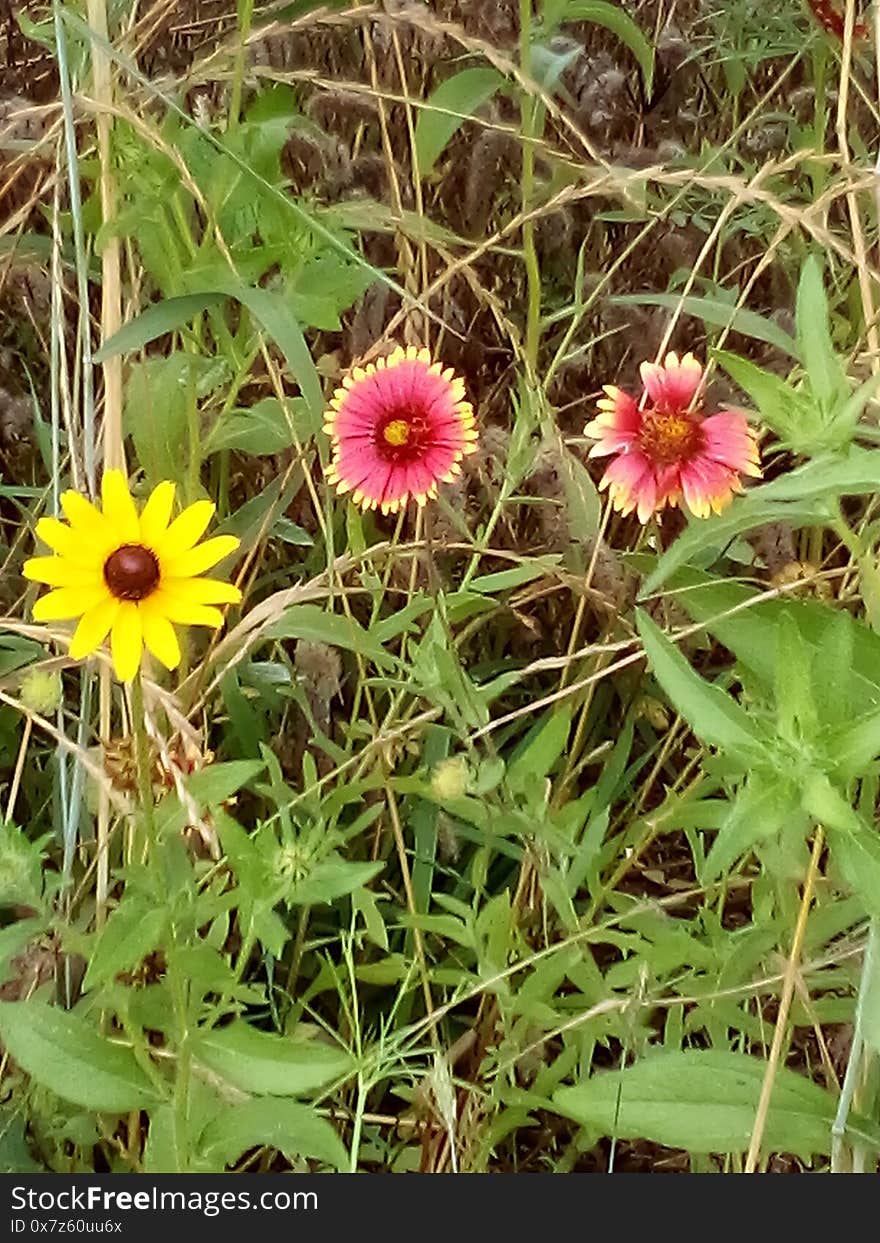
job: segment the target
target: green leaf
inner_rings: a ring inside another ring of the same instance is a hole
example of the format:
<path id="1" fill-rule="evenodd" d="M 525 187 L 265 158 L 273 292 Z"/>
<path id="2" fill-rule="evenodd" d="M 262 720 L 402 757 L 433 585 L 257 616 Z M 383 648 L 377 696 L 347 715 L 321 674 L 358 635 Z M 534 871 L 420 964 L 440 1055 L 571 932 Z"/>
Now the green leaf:
<path id="1" fill-rule="evenodd" d="M 300 639 L 327 644 L 356 652 L 378 664 L 393 664 L 393 658 L 371 634 L 352 618 L 329 613 L 315 605 L 304 604 L 293 606 L 286 610 L 280 618 L 264 631 L 264 637 L 270 639 Z"/>
<path id="2" fill-rule="evenodd" d="M 429 175 L 442 151 L 463 122 L 494 95 L 505 80 L 502 74 L 490 67 L 478 67 L 463 70 L 443 82 L 431 95 L 419 113 L 415 129 L 415 151 L 418 169 L 422 176 Z"/>
<path id="3" fill-rule="evenodd" d="M 383 862 L 362 862 L 348 861 L 335 854 L 315 865 L 306 877 L 296 883 L 285 897 L 290 904 L 303 905 L 316 905 L 332 902 L 345 895 L 368 884 L 385 867 Z"/>
<path id="4" fill-rule="evenodd" d="M 830 844 L 833 863 L 839 870 L 848 886 L 861 900 L 872 919 L 880 919 L 880 842 L 874 829 L 869 827 L 824 773 L 813 773 L 803 782 L 802 801 L 804 809 L 825 828 Z"/>
<path id="5" fill-rule="evenodd" d="M 730 328 L 738 334 L 772 345 L 788 356 L 799 358 L 797 342 L 772 320 L 744 307 L 737 307 L 720 299 L 692 296 L 681 297 L 675 294 L 657 294 L 646 292 L 615 296 L 608 300 L 615 305 L 656 306 L 670 310 L 680 310 L 685 314 L 698 318 L 715 327 Z M 733 358 L 734 354 L 723 356 Z"/>
<path id="6" fill-rule="evenodd" d="M 292 398 L 283 403 L 274 397 L 265 398 L 245 409 L 236 409 L 223 416 L 212 428 L 203 447 L 205 456 L 224 450 L 234 450 L 256 456 L 281 453 L 291 448 L 297 438 L 302 445 L 307 444 L 313 432 L 310 413 L 302 399 Z"/>
<path id="7" fill-rule="evenodd" d="M 761 750 L 762 743 L 749 717 L 730 695 L 702 678 L 693 670 L 688 662 L 642 609 L 636 615 L 637 626 L 652 671 L 676 710 L 688 723 L 696 735 L 706 744 L 752 755 Z"/>
<path id="8" fill-rule="evenodd" d="M 84 991 L 111 980 L 120 972 L 133 969 L 153 950 L 162 947 L 166 913 L 163 908 L 149 905 L 146 899 L 126 891 L 121 903 L 111 914 L 100 934 L 91 955 L 83 984 Z"/>
<path id="9" fill-rule="evenodd" d="M 552 1098 L 560 1112 L 588 1128 L 619 1139 L 642 1139 L 695 1153 L 741 1152 L 749 1147 L 765 1072 L 765 1062 L 747 1055 L 717 1051 L 684 1050 L 650 1054 L 620 1072 L 601 1072 L 573 1087 L 559 1088 Z M 763 1152 L 792 1152 L 806 1157 L 829 1151 L 836 1100 L 829 1092 L 783 1066 L 777 1069 L 762 1143 Z"/>
<path id="10" fill-rule="evenodd" d="M 862 981 L 857 1009 L 857 1019 L 858 1029 L 867 1045 L 876 1052 L 880 1052 L 880 956 L 877 943 L 878 933 L 875 924 L 869 933 L 869 937 L 864 956 Z"/>
<path id="11" fill-rule="evenodd" d="M 348 1154 L 337 1133 L 329 1122 L 307 1106 L 290 1100 L 258 1099 L 241 1104 L 230 1105 L 206 1126 L 200 1138 L 199 1145 L 212 1169 L 220 1169 L 233 1163 L 248 1149 L 262 1147 L 277 1148 L 289 1159 L 296 1157 L 321 1161 L 341 1171 L 349 1168 Z"/>
<path id="12" fill-rule="evenodd" d="M 694 519 L 661 558 L 645 582 L 640 595 L 642 599 L 652 595 L 681 567 L 711 550 L 720 551 L 738 535 L 762 525 L 775 522 L 786 523 L 796 528 L 817 523 L 823 516 L 817 505 L 803 500 L 798 503 L 783 504 L 777 499 L 765 498 L 765 488 L 756 488 L 737 500 L 721 514 L 705 519 Z"/>
<path id="13" fill-rule="evenodd" d="M 761 600 L 753 588 L 734 582 L 718 580 L 699 570 L 679 569 L 669 583 L 677 601 L 695 621 L 707 623 L 707 630 L 726 646 L 771 694 L 776 674 L 775 647 L 767 638 L 774 633 L 782 615 L 788 613 L 795 619 L 802 639 L 810 648 L 816 702 L 819 706 L 821 723 L 835 726 L 871 712 L 880 701 L 880 637 L 848 613 L 831 609 L 816 600 L 790 598 Z"/>
<path id="14" fill-rule="evenodd" d="M 601 524 L 602 504 L 597 488 L 584 464 L 563 445 L 560 437 L 560 472 L 566 497 L 566 513 L 569 535 L 573 544 L 583 546 L 588 551 L 597 537 Z"/>
<path id="15" fill-rule="evenodd" d="M 762 773 L 743 787 L 720 826 L 699 877 L 701 884 L 708 886 L 731 868 L 735 862 L 759 843 L 775 836 L 792 813 L 792 794 L 783 782 L 776 784 L 770 782 L 766 773 Z"/>
<path id="16" fill-rule="evenodd" d="M 282 291 L 249 287 L 240 282 L 231 282 L 223 284 L 223 291 L 243 304 L 284 353 L 290 372 L 299 385 L 310 417 L 309 429 L 311 435 L 317 434 L 323 425 L 324 399 L 320 378 L 289 299 Z"/>
<path id="17" fill-rule="evenodd" d="M 748 394 L 764 421 L 781 437 L 786 440 L 798 438 L 798 433 L 816 433 L 815 409 L 793 387 L 780 377 L 764 370 L 748 360 L 723 350 L 716 350 L 713 355 L 735 382 Z"/>
<path id="18" fill-rule="evenodd" d="M 217 806 L 230 798 L 265 768 L 263 760 L 241 760 L 209 765 L 190 775 L 186 780 L 187 789 L 196 801 L 204 806 Z"/>
<path id="19" fill-rule="evenodd" d="M 846 495 L 864 495 L 876 492 L 880 475 L 880 450 L 871 450 L 852 445 L 845 454 L 828 454 L 815 458 L 807 464 L 749 492 L 741 504 L 752 502 L 756 504 L 767 502 L 833 499 Z M 814 518 L 821 521 L 821 515 L 814 512 Z"/>
<path id="20" fill-rule="evenodd" d="M 124 421 L 125 431 L 132 437 L 139 465 L 144 469 L 148 485 L 153 487 L 163 480 L 182 481 L 185 474 L 185 457 L 181 447 L 189 445 L 190 415 L 195 413 L 199 381 L 211 376 L 211 360 L 178 351 L 164 357 L 131 364 L 125 391 Z M 216 368 L 217 380 L 222 379 L 221 369 Z"/>
<path id="21" fill-rule="evenodd" d="M 120 1113 L 148 1107 L 158 1101 L 156 1091 L 130 1050 L 98 1034 L 92 1020 L 86 1020 L 75 1012 L 65 1012 L 34 999 L 27 1001 L 0 1004 L 0 1036 L 8 1052 L 33 1079 L 59 1096 L 84 1108 L 99 1112 Z"/>
<path id="22" fill-rule="evenodd" d="M 616 36 L 632 53 L 641 69 L 646 96 L 650 98 L 653 91 L 654 61 L 654 49 L 640 28 L 627 13 L 616 4 L 609 3 L 604 0 L 545 0 L 544 20 L 549 31 L 563 22 L 590 22 L 603 26 Z"/>
<path id="23" fill-rule="evenodd" d="M 544 714 L 529 731 L 523 743 L 518 747 L 507 768 L 507 784 L 514 794 L 526 795 L 538 788 L 564 753 L 568 743 L 571 720 L 571 705 L 566 701 Z"/>
<path id="24" fill-rule="evenodd" d="M 103 344 L 93 357 L 94 363 L 100 363 L 119 354 L 129 353 L 160 337 L 188 323 L 203 311 L 222 302 L 225 294 L 206 292 L 185 295 L 166 299 L 153 305 L 127 323 Z"/>
<path id="25" fill-rule="evenodd" d="M 796 311 L 797 336 L 802 360 L 808 375 L 811 393 L 825 415 L 830 415 L 841 396 L 847 392 L 846 376 L 833 347 L 828 322 L 828 305 L 824 287 L 822 269 L 816 257 L 812 255 L 807 258 L 802 268 L 797 294 Z"/>
<path id="26" fill-rule="evenodd" d="M 350 1073 L 353 1061 L 346 1052 L 315 1040 L 301 1042 L 279 1035 L 260 1031 L 243 1021 L 237 1020 L 228 1026 L 197 1036 L 194 1042 L 194 1055 L 198 1061 L 234 1086 L 245 1092 L 275 1096 L 305 1096 Z"/>
<path id="27" fill-rule="evenodd" d="M 321 253 L 304 264 L 295 274 L 290 295 L 292 309 L 301 324 L 325 331 L 341 331 L 340 313 L 351 307 L 373 282 L 373 276 L 369 270 L 358 264 L 348 263 L 335 253 Z"/>

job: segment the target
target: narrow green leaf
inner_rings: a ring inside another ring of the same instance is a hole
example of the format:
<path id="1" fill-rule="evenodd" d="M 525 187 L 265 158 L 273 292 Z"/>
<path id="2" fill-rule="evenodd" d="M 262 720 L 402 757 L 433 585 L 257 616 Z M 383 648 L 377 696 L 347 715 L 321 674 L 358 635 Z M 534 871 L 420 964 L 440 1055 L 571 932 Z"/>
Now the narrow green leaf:
<path id="1" fill-rule="evenodd" d="M 762 743 L 749 717 L 729 694 L 701 678 L 646 613 L 639 609 L 636 616 L 637 626 L 652 671 L 676 710 L 688 723 L 696 735 L 706 744 L 729 749 L 734 752 L 753 754 L 761 749 Z"/>
<path id="2" fill-rule="evenodd" d="M 98 1034 L 93 1023 L 74 1012 L 66 1012 L 34 999 L 15 1003 L 0 1003 L 0 1036 L 8 1052 L 35 1081 L 60 1097 L 84 1108 L 98 1112 L 119 1113 L 148 1107 L 157 1101 L 156 1091 L 130 1050 Z"/>
<path id="3" fill-rule="evenodd" d="M 94 363 L 101 363 L 119 354 L 125 354 L 141 348 L 150 342 L 188 323 L 203 311 L 222 302 L 225 296 L 222 292 L 189 294 L 166 299 L 153 305 L 125 325 L 109 338 L 93 356 Z"/>
<path id="4" fill-rule="evenodd" d="M 575 1086 L 558 1089 L 552 1098 L 559 1111 L 584 1126 L 619 1139 L 642 1139 L 695 1153 L 741 1152 L 749 1147 L 765 1072 L 765 1062 L 747 1055 L 717 1051 L 684 1050 L 652 1054 L 619 1072 L 602 1072 Z M 763 1140 L 763 1151 L 792 1152 L 806 1157 L 829 1151 L 836 1100 L 829 1092 L 785 1067 L 777 1069 Z"/>
<path id="5" fill-rule="evenodd" d="M 744 497 L 736 499 L 724 513 L 705 519 L 695 519 L 660 558 L 654 570 L 647 578 L 640 594 L 642 599 L 652 595 L 681 567 L 711 550 L 721 551 L 738 535 L 768 523 L 787 523 L 796 528 L 821 522 L 824 515 L 819 506 L 806 500 L 786 504 L 779 498 L 767 498 L 765 487 L 751 489 Z"/>
<path id="6" fill-rule="evenodd" d="M 646 292 L 615 296 L 608 300 L 615 305 L 654 306 L 677 311 L 680 307 L 683 312 L 715 327 L 730 328 L 738 334 L 772 345 L 788 356 L 797 359 L 799 355 L 797 342 L 772 320 L 746 308 L 734 306 L 719 299 L 693 296 L 681 297 L 675 294 L 657 294 Z"/>
<path id="7" fill-rule="evenodd" d="M 569 534 L 572 543 L 583 547 L 586 555 L 591 548 L 601 527 L 602 503 L 596 485 L 583 463 L 566 448 L 560 437 L 559 451 L 561 476 L 566 498 L 566 516 Z"/>
<path id="8" fill-rule="evenodd" d="M 198 1061 L 242 1091 L 273 1096 L 305 1096 L 346 1075 L 352 1068 L 352 1060 L 346 1052 L 315 1040 L 299 1042 L 283 1036 L 259 1031 L 246 1022 L 237 1020 L 228 1026 L 213 1030 L 198 1037 L 194 1042 L 194 1055 Z"/>
<path id="9" fill-rule="evenodd" d="M 525 795 L 532 791 L 545 779 L 564 753 L 568 743 L 571 723 L 571 706 L 565 701 L 549 710 L 529 731 L 524 741 L 517 749 L 507 767 L 507 782 L 512 793 Z"/>
<path id="10" fill-rule="evenodd" d="M 551 29 L 563 22 L 590 22 L 603 26 L 616 36 L 632 53 L 641 69 L 646 96 L 650 98 L 653 90 L 654 62 L 654 49 L 640 28 L 626 12 L 615 3 L 609 3 L 605 0 L 546 0 L 544 11 L 546 25 Z"/>
<path id="11" fill-rule="evenodd" d="M 827 300 L 820 263 L 814 255 L 810 255 L 803 265 L 797 293 L 796 310 L 797 334 L 802 361 L 807 371 L 811 392 L 824 414 L 829 415 L 846 389 L 846 376 L 834 350 L 829 329 Z"/>
<path id="12" fill-rule="evenodd" d="M 721 825 L 700 873 L 700 884 L 709 885 L 727 872 L 743 856 L 759 843 L 776 835 L 785 821 L 792 814 L 792 795 L 783 783 L 773 784 L 768 781 L 766 774 L 760 774 L 740 791 Z"/>
<path id="13" fill-rule="evenodd" d="M 322 426 L 325 403 L 320 378 L 300 327 L 293 312 L 289 298 L 280 290 L 249 287 L 240 282 L 231 281 L 223 286 L 223 291 L 243 304 L 284 353 L 290 372 L 299 385 L 309 413 L 311 434 L 317 434 Z"/>
<path id="14" fill-rule="evenodd" d="M 291 607 L 263 633 L 267 639 L 302 639 L 325 644 L 356 652 L 378 664 L 386 665 L 393 662 L 393 658 L 374 637 L 353 619 L 326 612 L 317 605 L 302 604 Z"/>
<path id="15" fill-rule="evenodd" d="M 750 361 L 723 350 L 716 350 L 713 355 L 738 386 L 748 394 L 764 421 L 781 437 L 786 440 L 797 437 L 811 421 L 815 422 L 815 413 L 810 402 L 805 401 L 797 391 L 782 378 L 762 369 Z"/>
<path id="16" fill-rule="evenodd" d="M 423 176 L 429 175 L 444 148 L 464 121 L 472 116 L 476 110 L 493 96 L 505 81 L 501 73 L 491 67 L 477 67 L 462 70 L 442 83 L 432 94 L 419 112 L 415 129 L 415 149 L 419 172 Z"/>

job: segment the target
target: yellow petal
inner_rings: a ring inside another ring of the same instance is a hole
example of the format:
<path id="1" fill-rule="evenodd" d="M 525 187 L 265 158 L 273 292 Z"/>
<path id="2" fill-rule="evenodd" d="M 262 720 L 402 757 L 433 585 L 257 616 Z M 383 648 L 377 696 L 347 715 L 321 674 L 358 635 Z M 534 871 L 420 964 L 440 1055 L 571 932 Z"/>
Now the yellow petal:
<path id="1" fill-rule="evenodd" d="M 203 625 L 218 629 L 223 623 L 223 615 L 218 608 L 184 601 L 175 595 L 169 595 L 161 588 L 150 597 L 151 609 L 162 614 L 171 622 L 187 625 Z"/>
<path id="2" fill-rule="evenodd" d="M 104 599 L 84 613 L 74 633 L 69 650 L 70 657 L 78 661 L 95 651 L 102 643 L 111 629 L 120 606 L 119 600 L 107 593 Z"/>
<path id="3" fill-rule="evenodd" d="M 143 647 L 142 642 L 142 629 L 140 613 L 137 605 L 129 601 L 119 602 L 117 614 L 112 625 L 111 640 L 111 650 L 114 668 L 118 679 L 123 682 L 129 682 L 135 677 L 140 665 Z"/>
<path id="4" fill-rule="evenodd" d="M 155 547 L 167 530 L 171 515 L 176 487 L 173 482 L 164 481 L 157 485 L 146 503 L 140 517 L 140 539 L 149 546 Z"/>
<path id="5" fill-rule="evenodd" d="M 142 625 L 144 642 L 152 654 L 169 670 L 176 668 L 181 660 L 181 652 L 177 636 L 172 625 L 155 604 L 155 597 L 151 597 L 140 605 L 140 614 Z"/>
<path id="6" fill-rule="evenodd" d="M 205 541 L 199 545 L 170 559 L 163 559 L 163 573 L 173 578 L 185 578 L 201 574 L 238 549 L 240 542 L 235 536 L 221 535 Z"/>
<path id="7" fill-rule="evenodd" d="M 113 537 L 113 533 L 104 517 L 88 499 L 75 491 L 66 491 L 60 497 L 62 509 L 72 529 L 91 538 L 97 537 L 110 541 Z"/>
<path id="8" fill-rule="evenodd" d="M 102 562 L 102 550 L 97 548 L 89 541 L 84 540 L 81 533 L 77 534 L 68 525 L 50 517 L 45 517 L 40 519 L 36 525 L 36 534 L 39 539 L 55 552 L 61 556 L 82 567 L 94 567 L 99 568 Z"/>
<path id="9" fill-rule="evenodd" d="M 108 521 L 119 544 L 138 541 L 140 534 L 140 526 L 134 502 L 131 496 L 126 478 L 120 470 L 106 470 L 102 479 L 102 504 L 104 517 Z"/>
<path id="10" fill-rule="evenodd" d="M 26 579 L 55 587 L 84 587 L 102 582 L 99 569 L 95 567 L 85 568 L 75 564 L 65 558 L 57 556 L 31 558 L 24 563 L 22 574 Z"/>
<path id="11" fill-rule="evenodd" d="M 64 587 L 51 591 L 36 601 L 33 610 L 33 618 L 39 622 L 45 622 L 70 619 L 81 615 L 107 596 L 107 587 L 103 583 L 90 587 Z"/>
<path id="12" fill-rule="evenodd" d="M 162 578 L 162 590 L 165 598 L 171 598 L 181 603 L 202 605 L 207 604 L 238 604 L 241 600 L 241 593 L 237 587 L 222 580 L 195 578 Z"/>
<path id="13" fill-rule="evenodd" d="M 213 515 L 215 507 L 211 501 L 201 500 L 187 507 L 172 523 L 158 543 L 156 550 L 162 560 L 169 560 L 190 549 L 200 538 L 206 529 Z"/>

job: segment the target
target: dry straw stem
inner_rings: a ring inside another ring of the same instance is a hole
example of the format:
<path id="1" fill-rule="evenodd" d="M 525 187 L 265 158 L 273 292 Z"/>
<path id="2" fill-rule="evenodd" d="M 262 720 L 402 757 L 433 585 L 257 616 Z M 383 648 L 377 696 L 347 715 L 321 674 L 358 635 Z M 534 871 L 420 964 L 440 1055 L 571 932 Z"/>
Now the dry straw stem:
<path id="1" fill-rule="evenodd" d="M 523 716 L 529 716 L 590 686 L 599 680 L 645 659 L 645 653 L 640 649 L 615 661 L 596 672 L 515 710 L 496 718 L 470 735 L 467 740 L 468 745 Z M 782 584 L 752 597 L 713 618 L 694 624 L 666 636 L 672 641 L 677 643 L 710 627 L 717 622 L 735 615 L 764 601 L 800 591 L 808 584 L 839 576 L 839 571 L 823 571 L 803 577 L 790 584 Z M 624 641 L 619 643 L 594 645 L 575 654 L 575 659 L 596 653 L 624 650 L 634 644 Z M 543 658 L 520 671 L 523 678 L 541 668 L 559 667 L 571 658 L 567 657 Z"/>
<path id="2" fill-rule="evenodd" d="M 858 201 L 855 191 L 851 189 L 846 194 L 864 319 L 872 369 L 875 373 L 880 369 L 880 342 L 875 316 L 870 274 L 867 263 L 867 253 Z M 850 159 L 847 135 L 847 109 L 852 59 L 852 41 L 855 16 L 853 0 L 846 0 L 845 24 L 836 121 L 836 130 L 841 159 L 844 164 L 848 164 Z M 873 187 L 876 195 L 876 172 Z"/>
<path id="3" fill-rule="evenodd" d="M 796 979 L 800 970 L 800 957 L 822 850 L 824 846 L 824 832 L 819 826 L 815 833 L 812 852 L 790 953 L 784 976 L 783 989 L 770 1052 L 767 1062 L 752 1134 L 745 1164 L 745 1173 L 754 1173 L 756 1169 L 776 1075 L 787 1030 L 788 1017 L 794 992 Z"/>

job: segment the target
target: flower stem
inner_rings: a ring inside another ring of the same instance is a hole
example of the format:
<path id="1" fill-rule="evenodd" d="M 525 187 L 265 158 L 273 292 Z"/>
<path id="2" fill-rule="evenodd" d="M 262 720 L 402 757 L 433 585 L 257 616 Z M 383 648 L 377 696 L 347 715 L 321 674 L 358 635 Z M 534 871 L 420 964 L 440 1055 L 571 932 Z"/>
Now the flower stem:
<path id="1" fill-rule="evenodd" d="M 155 839 L 154 802 L 150 757 L 150 745 L 146 730 L 145 705 L 141 674 L 139 670 L 131 685 L 131 727 L 134 740 L 141 819 L 144 835 L 142 858 L 146 857 L 148 851 Z M 133 851 L 133 855 L 137 856 L 137 851 Z"/>

